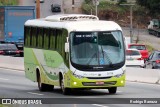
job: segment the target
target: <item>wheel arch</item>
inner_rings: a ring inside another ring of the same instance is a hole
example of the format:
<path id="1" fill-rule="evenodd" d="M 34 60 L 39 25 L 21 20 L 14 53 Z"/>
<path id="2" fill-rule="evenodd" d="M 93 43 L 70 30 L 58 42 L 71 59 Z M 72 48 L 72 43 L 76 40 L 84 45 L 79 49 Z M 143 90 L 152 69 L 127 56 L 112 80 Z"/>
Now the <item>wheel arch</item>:
<path id="1" fill-rule="evenodd" d="M 36 78 L 37 82 L 40 76 L 40 72 L 39 68 L 36 68 Z"/>
<path id="2" fill-rule="evenodd" d="M 61 85 L 61 80 L 64 78 L 62 72 L 59 72 L 59 85 Z"/>

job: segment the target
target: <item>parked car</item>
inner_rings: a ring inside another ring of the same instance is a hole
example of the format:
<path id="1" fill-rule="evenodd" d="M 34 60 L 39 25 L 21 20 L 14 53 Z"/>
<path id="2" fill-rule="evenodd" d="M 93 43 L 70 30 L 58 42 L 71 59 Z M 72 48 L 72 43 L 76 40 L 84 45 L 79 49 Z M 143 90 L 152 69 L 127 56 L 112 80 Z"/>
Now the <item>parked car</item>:
<path id="1" fill-rule="evenodd" d="M 24 54 L 24 53 L 23 49 L 24 45 L 21 41 L 21 43 L 16 43 L 16 46 L 20 53 L 20 57 L 21 55 L 23 58 Z"/>
<path id="2" fill-rule="evenodd" d="M 51 7 L 51 11 L 54 12 L 61 12 L 61 5 L 57 4 L 52 4 Z"/>
<path id="3" fill-rule="evenodd" d="M 144 67 L 144 59 L 143 59 L 141 54 L 139 50 L 135 49 L 127 49 L 126 52 L 126 66 L 131 66 Z"/>
<path id="4" fill-rule="evenodd" d="M 148 59 L 146 59 L 145 64 L 146 69 L 147 68 L 156 69 L 160 69 L 160 51 L 155 51 L 151 53 Z"/>
<path id="5" fill-rule="evenodd" d="M 3 51 L 3 55 L 20 55 L 20 50 L 18 50 L 15 44 L 0 44 L 0 49 L 2 53 Z"/>
<path id="6" fill-rule="evenodd" d="M 40 0 L 40 3 L 44 3 L 44 0 Z M 36 0 L 35 0 L 35 4 L 36 2 Z"/>
<path id="7" fill-rule="evenodd" d="M 3 55 L 4 53 L 3 47 L 0 43 L 0 55 Z"/>
<path id="8" fill-rule="evenodd" d="M 128 48 L 132 49 L 136 49 L 140 51 L 141 54 L 143 59 L 147 59 L 149 55 L 149 53 L 145 45 L 141 44 L 130 44 L 129 43 Z"/>
<path id="9" fill-rule="evenodd" d="M 0 50 L 0 55 L 3 55 L 4 53 L 4 51 L 2 50 Z"/>

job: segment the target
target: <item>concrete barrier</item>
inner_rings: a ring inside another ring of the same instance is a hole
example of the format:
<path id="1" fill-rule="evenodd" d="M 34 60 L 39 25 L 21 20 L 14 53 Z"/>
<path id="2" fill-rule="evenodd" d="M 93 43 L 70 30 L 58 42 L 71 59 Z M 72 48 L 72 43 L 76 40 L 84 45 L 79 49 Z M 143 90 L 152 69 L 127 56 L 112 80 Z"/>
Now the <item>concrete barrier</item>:
<path id="1" fill-rule="evenodd" d="M 0 55 L 0 68 L 14 69 L 17 70 L 24 70 L 24 61 L 23 57 L 19 57 L 5 56 Z"/>
<path id="2" fill-rule="evenodd" d="M 147 69 L 141 68 L 127 67 L 126 70 L 126 80 L 131 81 L 139 82 L 154 83 L 160 84 L 160 70 L 158 69 Z"/>
<path id="3" fill-rule="evenodd" d="M 148 69 L 140 68 L 130 67 L 126 67 L 126 80 L 131 81 L 139 82 L 154 83 L 160 84 L 160 70 L 154 69 Z M 5 56 L 1 56 L 0 54 L 0 68 L 4 68 L 11 69 L 20 70 L 24 71 L 24 58 L 22 57 L 17 57 Z"/>

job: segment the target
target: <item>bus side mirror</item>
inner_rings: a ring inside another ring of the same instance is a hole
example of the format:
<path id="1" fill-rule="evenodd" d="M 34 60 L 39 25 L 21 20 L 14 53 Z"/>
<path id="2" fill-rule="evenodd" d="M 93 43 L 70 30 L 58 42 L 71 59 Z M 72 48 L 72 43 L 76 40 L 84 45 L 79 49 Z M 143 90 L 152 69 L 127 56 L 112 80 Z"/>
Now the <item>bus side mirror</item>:
<path id="1" fill-rule="evenodd" d="M 65 45 L 65 52 L 69 52 L 69 42 L 66 42 Z"/>

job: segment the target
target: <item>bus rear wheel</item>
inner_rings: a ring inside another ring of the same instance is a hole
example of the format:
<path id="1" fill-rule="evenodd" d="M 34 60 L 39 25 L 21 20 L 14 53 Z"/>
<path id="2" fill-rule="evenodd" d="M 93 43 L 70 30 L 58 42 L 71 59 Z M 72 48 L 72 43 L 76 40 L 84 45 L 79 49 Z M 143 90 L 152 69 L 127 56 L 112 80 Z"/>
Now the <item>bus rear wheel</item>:
<path id="1" fill-rule="evenodd" d="M 71 94 L 71 89 L 70 88 L 66 88 L 64 85 L 63 79 L 60 80 L 60 85 L 62 92 L 64 95 L 68 95 Z"/>
<path id="2" fill-rule="evenodd" d="M 117 90 L 117 87 L 110 87 L 112 88 L 108 88 L 109 93 L 111 94 L 115 94 Z"/>

